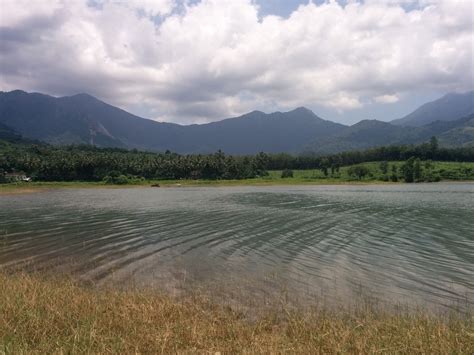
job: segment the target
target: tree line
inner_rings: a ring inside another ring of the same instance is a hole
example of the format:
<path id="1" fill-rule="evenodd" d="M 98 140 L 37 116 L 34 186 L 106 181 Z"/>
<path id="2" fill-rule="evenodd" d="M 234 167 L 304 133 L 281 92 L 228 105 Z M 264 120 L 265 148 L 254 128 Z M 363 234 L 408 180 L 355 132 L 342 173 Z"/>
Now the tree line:
<path id="1" fill-rule="evenodd" d="M 400 164 L 384 161 L 380 162 L 376 168 L 372 165 L 362 163 L 348 167 L 347 174 L 351 179 L 361 180 L 366 179 L 395 182 L 402 181 L 409 183 L 418 182 L 436 182 L 442 179 L 455 180 L 470 180 L 474 178 L 474 170 L 471 166 L 443 167 L 439 167 L 440 163 L 435 163 L 430 160 L 423 161 L 419 158 L 411 157 Z"/>
<path id="2" fill-rule="evenodd" d="M 47 145 L 36 145 L 16 146 L 11 145 L 0 149 L 0 170 L 6 173 L 17 171 L 25 172 L 35 180 L 44 181 L 98 181 L 103 180 L 117 182 L 135 178 L 156 179 L 244 179 L 265 175 L 268 158 L 266 154 L 259 154 L 252 156 L 229 156 L 220 151 L 213 154 L 205 155 L 181 155 L 169 152 L 163 153 L 142 152 L 135 150 L 130 151 L 121 149 L 101 148 L 86 146 L 76 146 L 58 147 Z"/>
<path id="3" fill-rule="evenodd" d="M 315 169 L 320 169 L 327 174 L 341 167 L 358 164 L 366 162 L 387 161 L 405 161 L 412 157 L 420 159 L 422 161 L 430 160 L 437 161 L 447 161 L 474 162 L 474 147 L 445 148 L 439 147 L 437 137 L 432 137 L 429 143 L 417 145 L 397 145 L 377 147 L 359 151 L 350 151 L 334 154 L 324 156 L 308 153 L 297 156 L 284 153 L 278 154 L 273 154 L 269 156 L 269 165 L 266 167 L 270 170 L 277 170 L 292 169 L 296 170 Z"/>
<path id="4" fill-rule="evenodd" d="M 0 141 L 0 180 L 5 181 L 5 174 L 22 171 L 38 181 L 99 181 L 103 180 L 114 183 L 125 183 L 130 179 L 140 178 L 149 179 L 244 179 L 267 175 L 267 170 L 320 169 L 325 176 L 337 173 L 342 166 L 356 165 L 350 174 L 362 178 L 364 174 L 364 168 L 357 165 L 366 162 L 381 161 L 407 161 L 407 167 L 400 172 L 406 182 L 421 180 L 418 171 L 422 160 L 474 162 L 474 148 L 440 148 L 435 137 L 429 143 L 420 145 L 379 147 L 360 151 L 347 152 L 323 156 L 308 154 L 300 155 L 259 153 L 251 156 L 231 156 L 219 151 L 213 154 L 204 155 L 200 154 L 182 155 L 170 152 L 156 153 L 114 148 L 99 148 L 91 146 L 53 146 L 45 144 L 11 144 Z M 388 172 L 383 174 L 389 180 L 399 172 Z M 424 171 L 430 171 L 425 166 Z"/>

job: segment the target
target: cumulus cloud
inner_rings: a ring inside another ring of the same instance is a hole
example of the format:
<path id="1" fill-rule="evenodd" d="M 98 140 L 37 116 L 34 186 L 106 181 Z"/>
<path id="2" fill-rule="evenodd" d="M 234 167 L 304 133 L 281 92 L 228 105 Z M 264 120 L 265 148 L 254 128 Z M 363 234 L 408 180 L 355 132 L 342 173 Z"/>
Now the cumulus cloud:
<path id="1" fill-rule="evenodd" d="M 467 0 L 424 0 L 350 1 L 344 6 L 334 1 L 318 5 L 311 2 L 301 5 L 287 18 L 260 15 L 257 2 L 250 0 L 203 0 L 196 3 L 174 0 L 150 0 L 116 1 L 111 0 L 41 1 L 1 0 L 0 16 L 0 90 L 9 90 L 18 88 L 62 95 L 87 92 L 126 109 L 139 106 L 146 108 L 153 118 L 178 122 L 203 122 L 240 114 L 253 109 L 267 107 L 292 108 L 303 105 L 320 105 L 341 111 L 359 108 L 372 103 L 395 103 L 401 94 L 422 90 L 470 90 L 473 85 L 473 4 Z"/>
<path id="2" fill-rule="evenodd" d="M 171 13 L 176 4 L 173 0 L 123 0 L 117 3 L 127 7 L 133 10 L 139 9 L 143 11 L 145 15 L 150 16 L 159 16 L 166 15 Z M 111 2 L 110 0 L 107 1 Z"/>
<path id="3" fill-rule="evenodd" d="M 374 98 L 375 102 L 380 103 L 394 103 L 399 101 L 399 97 L 396 95 L 380 95 L 382 96 L 377 96 Z"/>

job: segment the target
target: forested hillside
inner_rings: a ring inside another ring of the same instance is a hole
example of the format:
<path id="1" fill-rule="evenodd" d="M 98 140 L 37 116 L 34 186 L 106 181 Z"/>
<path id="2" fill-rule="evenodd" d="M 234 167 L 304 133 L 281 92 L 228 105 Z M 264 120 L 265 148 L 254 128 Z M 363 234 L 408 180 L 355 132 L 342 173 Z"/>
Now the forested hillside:
<path id="1" fill-rule="evenodd" d="M 135 150 L 130 151 L 116 148 L 101 148 L 86 146 L 71 146 L 59 147 L 46 144 L 33 144 L 27 141 L 11 142 L 0 140 L 0 175 L 18 172 L 25 173 L 35 181 L 105 181 L 113 183 L 125 183 L 138 179 L 207 179 L 211 180 L 224 179 L 246 179 L 265 176 L 269 170 L 302 169 L 320 169 L 325 176 L 338 172 L 340 167 L 376 161 L 403 161 L 413 159 L 425 160 L 474 162 L 474 147 L 456 148 L 439 148 L 437 139 L 433 137 L 429 143 L 420 145 L 392 146 L 374 148 L 362 151 L 353 151 L 323 156 L 312 154 L 300 155 L 259 153 L 255 155 L 239 156 L 227 155 L 220 151 L 206 155 L 197 154 L 191 155 L 182 155 L 170 152 L 162 153 L 143 152 Z"/>
<path id="2" fill-rule="evenodd" d="M 169 123 L 158 122 L 138 117 L 101 101 L 89 95 L 83 94 L 58 98 L 36 93 L 28 93 L 18 90 L 0 94 L 0 122 L 12 128 L 27 138 L 36 139 L 57 145 L 72 144 L 87 144 L 102 147 L 114 147 L 162 152 L 168 150 L 179 153 L 210 153 L 221 150 L 229 154 L 254 154 L 261 151 L 272 153 L 279 152 L 299 152 L 306 142 L 331 135 L 343 129 L 344 125 L 321 119 L 308 109 L 300 108 L 287 112 L 277 112 L 270 114 L 254 111 L 242 116 L 202 125 L 193 125 L 185 126 Z"/>
<path id="3" fill-rule="evenodd" d="M 313 112 L 303 107 L 286 112 L 264 113 L 256 110 L 240 116 L 206 124 L 182 125 L 154 121 L 136 116 L 86 94 L 58 98 L 47 95 L 18 91 L 0 92 L 0 124 L 28 139 L 40 140 L 55 145 L 68 145 L 72 144 L 131 149 L 158 152 L 172 151 L 181 154 L 208 154 L 220 150 L 226 154 L 239 155 L 255 154 L 259 152 L 274 153 L 292 153 L 311 152 L 324 155 L 351 150 L 357 150 L 384 145 L 420 144 L 428 141 L 432 135 L 440 137 L 440 145 L 449 147 L 474 145 L 472 129 L 472 114 L 469 100 L 472 94 L 452 94 L 425 108 L 415 111 L 417 119 L 415 127 L 409 127 L 396 121 L 386 122 L 375 120 L 363 120 L 351 126 L 347 126 L 320 118 Z M 471 111 L 471 116 L 459 116 Z M 433 112 L 445 115 L 435 116 Z"/>

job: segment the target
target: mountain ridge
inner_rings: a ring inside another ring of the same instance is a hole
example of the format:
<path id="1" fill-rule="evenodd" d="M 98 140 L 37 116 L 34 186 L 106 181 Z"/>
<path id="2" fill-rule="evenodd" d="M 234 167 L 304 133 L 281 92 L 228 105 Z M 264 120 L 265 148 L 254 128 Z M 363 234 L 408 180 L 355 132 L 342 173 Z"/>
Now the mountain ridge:
<path id="1" fill-rule="evenodd" d="M 468 91 L 463 93 L 448 93 L 441 97 L 433 101 L 424 104 L 409 114 L 399 119 L 392 120 L 391 123 L 395 125 L 417 127 L 437 121 L 451 121 L 459 118 L 468 116 L 474 113 L 474 91 Z"/>
<path id="2" fill-rule="evenodd" d="M 86 93 L 82 93 L 58 98 L 40 93 L 30 93 L 20 90 L 0 93 L 0 122 L 28 139 L 37 139 L 53 144 L 91 144 L 103 147 L 113 147 L 154 151 L 173 151 L 181 154 L 196 153 L 206 154 L 221 150 L 226 153 L 240 155 L 257 153 L 261 151 L 272 153 L 298 153 L 311 151 L 320 154 L 340 152 L 345 150 L 364 149 L 381 145 L 422 143 L 433 135 L 442 136 L 441 143 L 449 146 L 474 144 L 472 138 L 472 121 L 467 115 L 464 121 L 460 117 L 451 116 L 449 120 L 431 121 L 432 116 L 425 119 L 428 123 L 420 126 L 408 127 L 396 121 L 363 120 L 353 125 L 349 126 L 323 119 L 305 107 L 298 107 L 290 111 L 267 113 L 255 110 L 240 116 L 202 124 L 183 125 L 165 122 L 159 122 L 137 116 L 100 100 Z M 445 95 L 437 101 L 436 105 L 448 101 L 463 95 L 469 98 L 470 93 Z M 423 105 L 412 113 L 424 111 L 423 107 L 430 107 L 432 102 Z"/>
<path id="3" fill-rule="evenodd" d="M 16 91 L 0 93 L 0 121 L 29 138 L 42 140 L 54 144 L 93 144 L 106 147 L 120 147 L 156 151 L 170 150 L 180 153 L 209 153 L 220 149 L 230 154 L 252 154 L 259 151 L 276 152 L 297 152 L 301 147 L 301 141 L 332 134 L 346 126 L 322 119 L 306 108 L 298 108 L 291 111 L 266 114 L 260 111 L 254 111 L 241 116 L 204 124 L 183 126 L 173 123 L 159 122 L 139 117 L 101 101 L 87 94 L 81 94 L 56 98 L 48 95 Z"/>

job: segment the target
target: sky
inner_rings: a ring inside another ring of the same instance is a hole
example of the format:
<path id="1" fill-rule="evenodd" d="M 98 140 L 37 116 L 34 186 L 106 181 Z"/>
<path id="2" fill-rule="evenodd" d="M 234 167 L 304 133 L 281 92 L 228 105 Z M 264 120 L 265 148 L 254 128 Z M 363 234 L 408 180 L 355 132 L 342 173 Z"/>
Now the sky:
<path id="1" fill-rule="evenodd" d="M 268 112 L 287 111 L 304 105 L 321 117 L 350 125 L 362 119 L 377 119 L 386 121 L 404 116 L 425 102 L 433 100 L 448 92 L 462 92 L 473 90 L 474 72 L 474 0 L 157 0 L 0 0 L 0 91 L 8 91 L 16 89 L 59 96 L 87 93 L 142 117 L 184 124 L 203 123 L 240 115 L 253 110 Z"/>

